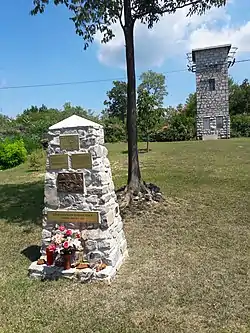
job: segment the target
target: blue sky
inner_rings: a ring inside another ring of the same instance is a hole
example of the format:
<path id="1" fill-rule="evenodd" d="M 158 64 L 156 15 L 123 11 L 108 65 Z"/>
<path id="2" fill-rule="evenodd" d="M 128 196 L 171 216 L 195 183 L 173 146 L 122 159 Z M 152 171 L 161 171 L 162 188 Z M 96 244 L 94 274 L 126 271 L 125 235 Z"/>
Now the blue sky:
<path id="1" fill-rule="evenodd" d="M 82 81 L 106 79 L 111 81 L 67 86 L 18 89 L 0 89 L 0 108 L 1 112 L 10 116 L 14 116 L 30 106 L 44 104 L 50 107 L 60 107 L 68 101 L 75 105 L 80 105 L 99 113 L 102 109 L 106 93 L 112 86 L 112 79 L 125 77 L 124 62 L 124 43 L 122 34 L 118 26 L 114 26 L 116 37 L 112 42 L 106 45 L 100 44 L 100 36 L 97 36 L 95 43 L 86 51 L 83 50 L 83 43 L 80 37 L 75 35 L 73 23 L 68 19 L 69 15 L 65 8 L 50 6 L 44 14 L 34 17 L 28 15 L 32 5 L 32 0 L 17 0 L 14 6 L 7 5 L 7 1 L 2 1 L 0 5 L 0 41 L 1 45 L 0 62 L 0 87 L 40 84 L 74 81 Z M 146 70 L 150 69 L 160 72 L 166 73 L 187 67 L 186 53 L 193 48 L 226 43 L 230 42 L 239 48 L 236 59 L 250 58 L 250 7 L 249 0 L 241 0 L 240 5 L 234 0 L 226 8 L 213 10 L 202 17 L 185 18 L 185 11 L 180 11 L 174 15 L 164 17 L 151 32 L 139 23 L 136 27 L 136 65 L 137 75 Z M 166 80 L 169 94 L 165 100 L 165 105 L 174 105 L 184 102 L 188 94 L 195 90 L 195 78 L 193 74 L 188 72 L 166 74 Z M 250 63 L 236 64 L 230 73 L 238 81 L 242 81 L 245 77 L 250 78 Z"/>

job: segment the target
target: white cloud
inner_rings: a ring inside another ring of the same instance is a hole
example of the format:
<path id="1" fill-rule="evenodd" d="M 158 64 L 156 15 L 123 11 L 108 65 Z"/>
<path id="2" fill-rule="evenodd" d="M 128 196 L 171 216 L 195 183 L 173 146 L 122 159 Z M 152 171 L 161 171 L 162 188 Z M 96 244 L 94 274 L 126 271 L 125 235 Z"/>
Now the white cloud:
<path id="1" fill-rule="evenodd" d="M 166 15 L 150 30 L 144 25 L 137 22 L 135 29 L 135 41 L 136 67 L 161 67 L 165 60 L 178 56 L 185 58 L 185 53 L 191 51 L 192 48 L 210 46 L 219 44 L 230 43 L 239 48 L 239 51 L 244 52 L 250 51 L 250 21 L 238 27 L 233 27 L 230 16 L 225 8 L 214 8 L 202 16 L 185 17 L 188 9 L 179 10 L 173 15 Z M 125 60 L 125 45 L 123 33 L 119 25 L 113 25 L 113 30 L 116 36 L 114 39 L 107 44 L 100 44 L 101 36 L 100 34 L 95 41 L 99 44 L 98 53 L 98 58 L 100 62 L 108 66 L 124 68 Z"/>
<path id="2" fill-rule="evenodd" d="M 245 24 L 237 28 L 223 27 L 220 29 L 213 29 L 209 30 L 206 26 L 204 26 L 192 32 L 189 39 L 192 47 L 196 48 L 197 47 L 204 47 L 209 45 L 213 45 L 227 43 L 234 44 L 232 45 L 238 47 L 240 52 L 250 52 L 250 21 Z"/>

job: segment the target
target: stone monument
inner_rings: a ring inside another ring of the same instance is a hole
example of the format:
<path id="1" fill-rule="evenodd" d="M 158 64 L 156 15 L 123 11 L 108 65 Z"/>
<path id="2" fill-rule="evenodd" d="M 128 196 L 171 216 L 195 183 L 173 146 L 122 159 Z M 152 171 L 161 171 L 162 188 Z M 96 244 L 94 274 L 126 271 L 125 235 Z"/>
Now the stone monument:
<path id="1" fill-rule="evenodd" d="M 196 73 L 197 112 L 196 118 L 197 132 L 197 138 L 205 140 L 207 139 L 230 138 L 230 127 L 229 104 L 228 75 L 228 68 L 234 64 L 235 60 L 234 56 L 236 51 L 230 44 L 226 45 L 221 45 L 192 50 L 192 53 L 188 54 L 189 66 L 189 70 Z"/>
<path id="2" fill-rule="evenodd" d="M 123 229 L 123 225 L 115 192 L 107 149 L 104 145 L 104 131 L 103 126 L 78 116 L 74 115 L 48 128 L 49 142 L 47 152 L 45 183 L 45 206 L 43 214 L 42 242 L 40 263 L 34 261 L 29 268 L 29 276 L 34 278 L 49 279 L 61 277 L 75 278 L 81 281 L 100 280 L 111 280 L 127 255 L 127 245 Z M 62 267 L 53 264 L 48 266 L 46 262 L 46 249 L 51 242 L 53 230 L 58 225 L 71 230 L 76 231 L 80 234 L 83 245 L 83 254 L 88 262 L 89 266 L 79 270 L 73 264 L 70 269 L 66 270 Z M 98 271 L 93 266 L 100 259 L 106 268 Z"/>

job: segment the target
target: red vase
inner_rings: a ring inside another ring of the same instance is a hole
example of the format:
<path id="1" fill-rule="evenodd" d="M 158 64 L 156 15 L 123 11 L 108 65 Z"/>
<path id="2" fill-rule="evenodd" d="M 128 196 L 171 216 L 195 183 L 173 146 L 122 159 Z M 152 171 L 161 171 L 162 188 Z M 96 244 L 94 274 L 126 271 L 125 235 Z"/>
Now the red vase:
<path id="1" fill-rule="evenodd" d="M 53 265 L 54 261 L 54 251 L 52 251 L 47 248 L 46 248 L 47 264 L 49 266 Z"/>
<path id="2" fill-rule="evenodd" d="M 71 268 L 71 254 L 64 254 L 63 257 L 64 261 L 63 259 L 64 263 L 64 270 L 67 270 Z"/>

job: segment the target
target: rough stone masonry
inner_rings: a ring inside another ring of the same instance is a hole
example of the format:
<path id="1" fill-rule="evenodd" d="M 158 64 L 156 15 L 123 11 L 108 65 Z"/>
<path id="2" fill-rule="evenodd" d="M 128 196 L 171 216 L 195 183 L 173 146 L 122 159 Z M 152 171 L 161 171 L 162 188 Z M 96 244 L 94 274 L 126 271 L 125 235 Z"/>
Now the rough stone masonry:
<path id="1" fill-rule="evenodd" d="M 45 185 L 45 204 L 43 220 L 42 241 L 42 246 L 41 250 L 43 255 L 51 239 L 51 232 L 57 222 L 62 222 L 66 228 L 79 230 L 85 242 L 85 250 L 89 262 L 100 259 L 108 266 L 96 274 L 90 268 L 78 273 L 82 279 L 88 278 L 95 279 L 112 279 L 127 255 L 127 244 L 123 229 L 123 225 L 115 192 L 107 149 L 104 145 L 104 131 L 102 126 L 81 117 L 74 115 L 50 127 L 49 132 L 49 142 L 46 166 Z M 31 277 L 55 277 L 63 274 L 67 277 L 73 277 L 76 272 L 74 268 L 66 271 L 58 267 L 42 265 L 38 265 L 34 262 L 30 265 L 29 272 Z M 81 220 L 82 211 L 85 215 Z"/>

